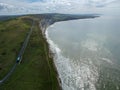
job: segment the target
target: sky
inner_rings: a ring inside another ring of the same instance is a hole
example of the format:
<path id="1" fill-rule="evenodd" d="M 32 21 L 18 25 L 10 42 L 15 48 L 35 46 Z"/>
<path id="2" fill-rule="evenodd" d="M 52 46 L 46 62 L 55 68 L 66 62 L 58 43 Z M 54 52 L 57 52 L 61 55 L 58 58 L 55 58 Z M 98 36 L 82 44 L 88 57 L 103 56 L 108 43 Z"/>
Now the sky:
<path id="1" fill-rule="evenodd" d="M 116 7 L 120 5 L 120 0 L 0 0 L 0 15 L 9 14 L 26 14 L 43 13 L 87 13 L 91 12 L 95 13 L 96 9 L 98 9 L 108 7 Z"/>

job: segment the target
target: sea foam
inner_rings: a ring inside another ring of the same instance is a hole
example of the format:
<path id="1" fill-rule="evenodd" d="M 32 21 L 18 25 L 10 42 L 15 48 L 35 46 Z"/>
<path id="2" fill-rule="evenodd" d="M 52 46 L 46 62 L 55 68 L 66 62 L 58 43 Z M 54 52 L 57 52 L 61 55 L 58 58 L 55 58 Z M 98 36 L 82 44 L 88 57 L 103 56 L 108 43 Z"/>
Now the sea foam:
<path id="1" fill-rule="evenodd" d="M 94 66 L 94 64 L 92 63 L 92 60 L 91 63 L 89 63 L 89 65 L 84 63 L 84 62 L 80 62 L 80 60 L 76 60 L 76 61 L 75 60 L 70 60 L 70 58 L 67 58 L 65 56 L 62 55 L 61 51 L 62 52 L 61 49 L 58 47 L 58 45 L 53 42 L 49 36 L 48 31 L 49 28 L 47 29 L 45 33 L 48 43 L 50 44 L 50 48 L 51 50 L 55 55 L 54 55 L 54 63 L 55 63 L 57 70 L 59 74 L 59 76 L 61 80 L 61 83 L 62 83 L 62 88 L 63 88 L 63 90 L 96 90 L 96 88 L 95 88 L 95 84 L 97 82 L 97 79 L 98 79 L 98 72 L 97 72 L 97 68 Z M 90 59 L 85 59 L 87 61 L 87 60 L 90 61 Z M 74 63 L 73 61 L 75 61 Z M 76 61 L 78 61 L 77 63 Z M 82 60 L 81 60 L 82 61 Z"/>

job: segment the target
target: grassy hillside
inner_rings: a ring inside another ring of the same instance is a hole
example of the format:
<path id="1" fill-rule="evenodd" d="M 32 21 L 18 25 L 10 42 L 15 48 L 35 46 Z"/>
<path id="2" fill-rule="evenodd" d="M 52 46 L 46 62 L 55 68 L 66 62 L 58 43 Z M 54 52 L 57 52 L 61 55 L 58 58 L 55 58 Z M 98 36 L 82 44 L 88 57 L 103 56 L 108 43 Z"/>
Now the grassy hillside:
<path id="1" fill-rule="evenodd" d="M 28 31 L 29 31 L 31 23 L 29 20 L 24 20 L 20 18 L 17 19 L 9 20 L 1 22 L 0 23 L 0 79 L 2 79 L 6 74 L 9 70 L 11 66 L 15 63 L 16 57 L 24 40 Z"/>
<path id="2" fill-rule="evenodd" d="M 43 38 L 41 30 L 39 28 L 38 22 L 35 22 L 32 35 L 31 34 L 30 40 L 24 54 L 21 64 L 18 64 L 17 67 L 13 73 L 5 83 L 0 86 L 0 90 L 58 90 L 60 89 L 58 83 L 56 76 L 57 76 L 56 72 L 54 67 L 52 58 L 49 57 L 49 50 L 48 45 L 45 39 L 46 38 Z M 7 73 L 10 68 L 15 62 L 16 57 L 25 38 L 31 26 L 31 21 L 32 20 L 19 18 L 17 19 L 1 22 L 0 25 L 0 54 L 0 78 L 1 78 Z"/>

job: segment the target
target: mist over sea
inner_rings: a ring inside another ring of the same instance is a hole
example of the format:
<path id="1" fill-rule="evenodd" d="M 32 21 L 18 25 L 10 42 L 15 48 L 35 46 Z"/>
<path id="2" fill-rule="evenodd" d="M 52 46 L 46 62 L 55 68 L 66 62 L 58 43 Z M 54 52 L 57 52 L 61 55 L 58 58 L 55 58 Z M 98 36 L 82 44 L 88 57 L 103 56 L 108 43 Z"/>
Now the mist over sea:
<path id="1" fill-rule="evenodd" d="M 46 32 L 46 36 L 50 45 L 51 50 L 55 53 L 54 57 L 54 61 L 61 79 L 62 83 L 63 90 L 120 90 L 120 38 L 119 40 L 120 32 L 120 14 L 119 9 L 120 7 L 116 8 L 112 7 L 106 7 L 101 9 L 97 9 L 96 12 L 98 12 L 102 15 L 99 18 L 91 19 L 74 20 L 61 22 L 56 23 L 48 28 Z"/>

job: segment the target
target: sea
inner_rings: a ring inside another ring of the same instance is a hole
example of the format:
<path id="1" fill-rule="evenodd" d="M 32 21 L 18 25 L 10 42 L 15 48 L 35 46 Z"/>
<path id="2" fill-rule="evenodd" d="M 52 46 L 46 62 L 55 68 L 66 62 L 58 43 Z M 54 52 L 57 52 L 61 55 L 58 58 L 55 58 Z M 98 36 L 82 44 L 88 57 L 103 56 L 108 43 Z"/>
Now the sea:
<path id="1" fill-rule="evenodd" d="M 63 90 L 120 90 L 120 12 L 120 8 L 109 7 L 105 9 L 100 9 L 96 10 L 100 15 L 100 17 L 91 19 L 83 19 L 66 21 L 58 22 L 48 27 L 45 33 L 47 40 L 50 45 L 50 48 L 54 54 L 54 62 L 57 68 L 59 76 L 61 80 L 61 83 Z"/>

